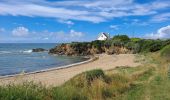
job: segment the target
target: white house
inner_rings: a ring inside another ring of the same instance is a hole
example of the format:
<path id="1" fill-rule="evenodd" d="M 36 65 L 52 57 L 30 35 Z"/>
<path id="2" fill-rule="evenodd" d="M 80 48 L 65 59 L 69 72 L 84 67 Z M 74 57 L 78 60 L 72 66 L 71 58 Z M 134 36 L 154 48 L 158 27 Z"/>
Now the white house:
<path id="1" fill-rule="evenodd" d="M 106 33 L 102 32 L 101 34 L 100 32 L 98 39 L 96 40 L 102 40 L 100 41 L 105 40 L 106 40 L 110 38 L 109 33 Z"/>

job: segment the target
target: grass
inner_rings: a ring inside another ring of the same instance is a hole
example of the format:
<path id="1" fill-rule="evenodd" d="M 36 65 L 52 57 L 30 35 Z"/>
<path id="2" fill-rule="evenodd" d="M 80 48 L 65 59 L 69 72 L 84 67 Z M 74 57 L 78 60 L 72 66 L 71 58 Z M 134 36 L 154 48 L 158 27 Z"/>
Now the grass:
<path id="1" fill-rule="evenodd" d="M 2 86 L 0 88 L 0 100 L 40 100 L 47 99 L 49 98 L 50 100 L 50 96 L 45 94 L 48 94 L 48 90 L 41 85 L 35 84 L 32 82 L 25 82 L 22 84 L 18 85 L 10 84 L 12 85 Z"/>
<path id="2" fill-rule="evenodd" d="M 170 66 L 169 64 L 168 71 L 168 77 L 170 80 Z"/>
<path id="3" fill-rule="evenodd" d="M 100 69 L 96 69 L 94 70 L 93 70 L 85 72 L 86 79 L 88 82 L 89 83 L 90 83 L 97 78 L 101 77 L 102 79 L 104 76 L 104 72 Z"/>
<path id="4" fill-rule="evenodd" d="M 36 84 L 32 82 L 26 82 L 22 84 L 18 85 L 14 85 L 0 86 L 0 100 L 170 100 L 170 95 L 169 97 L 170 89 L 170 77 L 169 79 L 170 73 L 170 62 L 163 58 L 161 53 L 157 52 L 158 53 L 151 53 L 145 54 L 141 60 L 139 58 L 138 62 L 142 62 L 143 63 L 139 67 L 135 67 L 121 66 L 111 70 L 105 71 L 100 70 L 102 69 L 97 69 L 85 72 L 82 73 L 74 77 L 61 86 L 57 87 L 55 87 L 47 88 L 40 84 Z M 140 56 L 137 57 L 140 58 Z"/>
<path id="5" fill-rule="evenodd" d="M 162 52 L 160 52 L 162 57 L 163 57 L 168 61 L 170 61 L 170 45 L 168 45 L 164 47 L 161 51 Z"/>

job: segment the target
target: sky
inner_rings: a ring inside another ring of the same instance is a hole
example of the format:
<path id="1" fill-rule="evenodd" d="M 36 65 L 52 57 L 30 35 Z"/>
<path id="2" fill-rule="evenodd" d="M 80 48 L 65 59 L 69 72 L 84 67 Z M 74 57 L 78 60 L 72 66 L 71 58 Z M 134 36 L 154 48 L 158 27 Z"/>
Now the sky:
<path id="1" fill-rule="evenodd" d="M 157 39 L 165 39 L 170 38 L 170 0 L 0 0 L 0 43 L 56 43 L 78 41 L 91 41 L 97 39 L 99 33 L 103 32 L 110 33 L 111 36 L 124 34 L 130 37 L 135 37 Z"/>

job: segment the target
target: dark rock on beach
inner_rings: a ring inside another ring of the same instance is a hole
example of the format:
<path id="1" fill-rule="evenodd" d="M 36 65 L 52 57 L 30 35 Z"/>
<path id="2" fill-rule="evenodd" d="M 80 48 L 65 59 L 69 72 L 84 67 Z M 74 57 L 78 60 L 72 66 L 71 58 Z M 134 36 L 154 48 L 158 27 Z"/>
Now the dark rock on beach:
<path id="1" fill-rule="evenodd" d="M 34 48 L 36 49 L 32 49 L 32 52 L 43 52 L 48 50 L 41 48 Z"/>

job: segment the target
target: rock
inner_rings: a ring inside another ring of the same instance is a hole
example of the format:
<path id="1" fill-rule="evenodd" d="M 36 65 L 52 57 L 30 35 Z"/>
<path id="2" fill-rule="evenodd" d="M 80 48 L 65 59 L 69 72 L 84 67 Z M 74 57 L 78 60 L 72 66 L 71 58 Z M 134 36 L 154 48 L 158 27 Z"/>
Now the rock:
<path id="1" fill-rule="evenodd" d="M 131 51 L 124 47 L 118 46 L 114 46 L 106 47 L 103 45 L 93 45 L 89 43 L 67 43 L 63 44 L 65 43 L 62 44 L 57 46 L 49 50 L 49 54 L 65 55 L 70 56 L 85 56 L 97 54 L 106 53 L 110 55 L 115 54 L 121 54 L 130 53 Z"/>
<path id="2" fill-rule="evenodd" d="M 32 49 L 32 52 L 43 52 L 48 50 L 41 48 L 34 48 L 36 49 Z"/>

